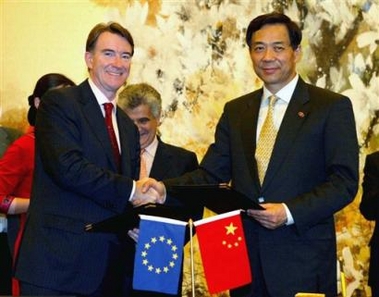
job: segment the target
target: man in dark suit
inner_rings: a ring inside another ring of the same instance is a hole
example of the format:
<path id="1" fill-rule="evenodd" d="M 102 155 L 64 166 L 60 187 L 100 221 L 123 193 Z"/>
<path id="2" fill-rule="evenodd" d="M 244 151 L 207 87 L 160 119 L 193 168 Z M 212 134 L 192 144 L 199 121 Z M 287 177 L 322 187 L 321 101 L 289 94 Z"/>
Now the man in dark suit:
<path id="1" fill-rule="evenodd" d="M 153 191 L 143 194 L 142 181 L 137 181 L 139 170 L 139 134 L 133 123 L 123 111 L 116 107 L 116 92 L 125 82 L 129 74 L 131 60 L 134 50 L 134 43 L 130 32 L 117 23 L 97 24 L 88 35 L 85 58 L 90 78 L 76 87 L 58 89 L 47 93 L 42 100 L 36 120 L 36 158 L 35 173 L 28 218 L 17 264 L 16 277 L 20 279 L 22 295 L 50 296 L 54 295 L 97 296 L 128 296 L 131 287 L 130 266 L 134 257 L 133 250 L 134 242 L 109 233 L 85 233 L 84 228 L 87 223 L 96 222 L 121 213 L 133 205 L 138 205 L 149 202 L 156 202 L 158 197 Z M 105 112 L 106 103 L 111 103 L 114 110 L 110 113 Z M 113 136 L 108 133 L 113 128 Z"/>
<path id="2" fill-rule="evenodd" d="M 150 85 L 145 83 L 127 85 L 120 93 L 118 99 L 118 104 L 132 120 L 138 128 L 140 137 L 140 144 L 141 150 L 146 167 L 145 177 L 140 172 L 140 179 L 144 178 L 148 176 L 161 180 L 180 176 L 187 172 L 192 171 L 198 167 L 198 163 L 196 154 L 183 148 L 164 143 L 160 138 L 158 128 L 161 123 L 161 108 L 162 102 L 160 93 Z"/>
<path id="3" fill-rule="evenodd" d="M 290 19 L 282 13 L 269 13 L 253 19 L 247 28 L 246 39 L 254 70 L 264 83 L 263 88 L 226 103 L 216 129 L 214 143 L 210 145 L 200 165 L 200 169 L 177 179 L 163 181 L 169 193 L 169 186 L 174 184 L 231 183 L 232 187 L 264 206 L 265 210 L 247 209 L 248 218 L 244 218 L 244 227 L 253 277 L 252 284 L 231 290 L 231 296 L 269 297 L 292 297 L 298 292 L 324 293 L 328 297 L 337 296 L 336 237 L 333 215 L 353 200 L 358 189 L 358 147 L 353 110 L 349 98 L 308 84 L 302 80 L 296 72 L 296 65 L 301 55 L 301 29 Z M 265 174 L 264 154 L 258 154 L 261 140 L 274 135 L 273 151 L 269 151 L 269 144 L 264 144 L 263 153 L 268 153 L 268 167 Z M 150 185 L 164 194 L 162 184 L 151 181 Z M 275 95 L 274 104 L 268 107 L 270 95 Z"/>
<path id="4" fill-rule="evenodd" d="M 360 205 L 360 211 L 366 219 L 375 221 L 375 228 L 370 241 L 370 259 L 369 278 L 368 283 L 371 288 L 372 293 L 372 297 L 379 297 L 379 226 L 377 222 L 379 221 L 379 151 L 368 155 L 367 155 L 364 169 L 363 190 L 362 199 Z"/>
<path id="5" fill-rule="evenodd" d="M 197 157 L 195 153 L 182 148 L 165 143 L 160 138 L 158 128 L 161 123 L 161 110 L 162 102 L 160 93 L 150 85 L 145 83 L 134 84 L 129 85 L 120 92 L 118 100 L 119 105 L 133 121 L 138 128 L 140 136 L 141 156 L 141 166 L 140 179 L 144 178 L 147 176 L 160 180 L 178 177 L 186 173 L 194 170 L 198 168 L 198 164 Z M 174 296 L 153 292 L 135 291 L 133 296 L 139 297 L 156 296 Z M 134 229 L 129 232 L 130 236 L 137 241 L 138 239 L 138 229 Z M 202 207 L 195 211 L 193 217 L 201 218 L 202 212 Z M 181 296 L 181 288 L 179 288 L 177 296 Z M 179 206 L 176 203 L 171 206 Z M 170 203 L 168 199 L 166 204 Z"/>

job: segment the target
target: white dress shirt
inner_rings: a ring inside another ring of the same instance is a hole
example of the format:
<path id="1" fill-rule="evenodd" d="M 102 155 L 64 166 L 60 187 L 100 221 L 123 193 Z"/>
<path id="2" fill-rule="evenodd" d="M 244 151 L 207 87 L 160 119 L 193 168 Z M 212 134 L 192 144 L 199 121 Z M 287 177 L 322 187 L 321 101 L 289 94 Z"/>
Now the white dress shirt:
<path id="1" fill-rule="evenodd" d="M 146 167 L 147 175 L 150 176 L 150 174 L 153 163 L 157 149 L 158 145 L 158 140 L 156 135 L 154 139 L 145 149 L 144 156 Z"/>

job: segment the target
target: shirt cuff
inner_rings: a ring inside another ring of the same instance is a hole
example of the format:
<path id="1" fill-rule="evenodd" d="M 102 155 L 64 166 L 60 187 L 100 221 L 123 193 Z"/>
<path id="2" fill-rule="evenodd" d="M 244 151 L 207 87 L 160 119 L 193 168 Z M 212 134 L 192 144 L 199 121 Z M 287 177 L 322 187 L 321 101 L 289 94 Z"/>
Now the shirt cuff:
<path id="1" fill-rule="evenodd" d="M 135 192 L 136 186 L 136 181 L 133 180 L 133 185 L 132 189 L 129 199 L 130 203 L 131 202 Z"/>
<path id="2" fill-rule="evenodd" d="M 294 224 L 294 220 L 292 215 L 287 206 L 285 203 L 282 203 L 283 207 L 284 206 L 286 213 L 287 218 L 287 222 L 284 224 L 288 226 L 289 225 L 290 225 Z"/>

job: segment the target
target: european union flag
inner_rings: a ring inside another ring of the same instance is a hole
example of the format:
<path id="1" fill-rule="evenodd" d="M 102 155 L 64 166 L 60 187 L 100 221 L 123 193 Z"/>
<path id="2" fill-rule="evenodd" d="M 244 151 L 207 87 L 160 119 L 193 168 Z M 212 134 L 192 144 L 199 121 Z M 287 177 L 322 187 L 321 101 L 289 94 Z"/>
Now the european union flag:
<path id="1" fill-rule="evenodd" d="M 140 231 L 136 249 L 134 268 L 133 288 L 137 290 L 153 291 L 170 294 L 178 294 L 179 282 L 182 267 L 183 249 L 187 222 L 171 219 L 145 215 L 140 215 L 141 218 L 139 227 Z"/>

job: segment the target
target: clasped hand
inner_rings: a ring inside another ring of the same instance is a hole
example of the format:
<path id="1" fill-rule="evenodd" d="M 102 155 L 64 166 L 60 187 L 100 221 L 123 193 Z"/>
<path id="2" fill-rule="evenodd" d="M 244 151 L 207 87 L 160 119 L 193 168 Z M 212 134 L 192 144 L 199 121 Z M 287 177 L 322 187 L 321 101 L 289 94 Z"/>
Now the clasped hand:
<path id="1" fill-rule="evenodd" d="M 155 180 L 151 178 L 145 178 L 136 182 L 136 187 L 135 192 L 131 201 L 131 202 L 135 207 L 143 205 L 149 203 L 155 203 L 162 204 L 165 202 L 166 194 L 166 190 L 164 184 Z M 128 235 L 136 242 L 138 241 L 139 233 L 139 228 L 135 228 L 128 231 Z"/>
<path id="2" fill-rule="evenodd" d="M 272 230 L 282 226 L 287 222 L 287 217 L 285 209 L 282 203 L 266 203 L 262 204 L 266 210 L 260 210 L 248 209 L 247 214 L 252 217 L 260 223 L 264 227 Z"/>
<path id="3" fill-rule="evenodd" d="M 146 178 L 136 181 L 136 188 L 133 196 L 131 202 L 135 207 L 150 203 L 155 203 L 162 204 L 165 202 L 166 194 L 166 190 L 164 184 L 152 178 Z"/>

